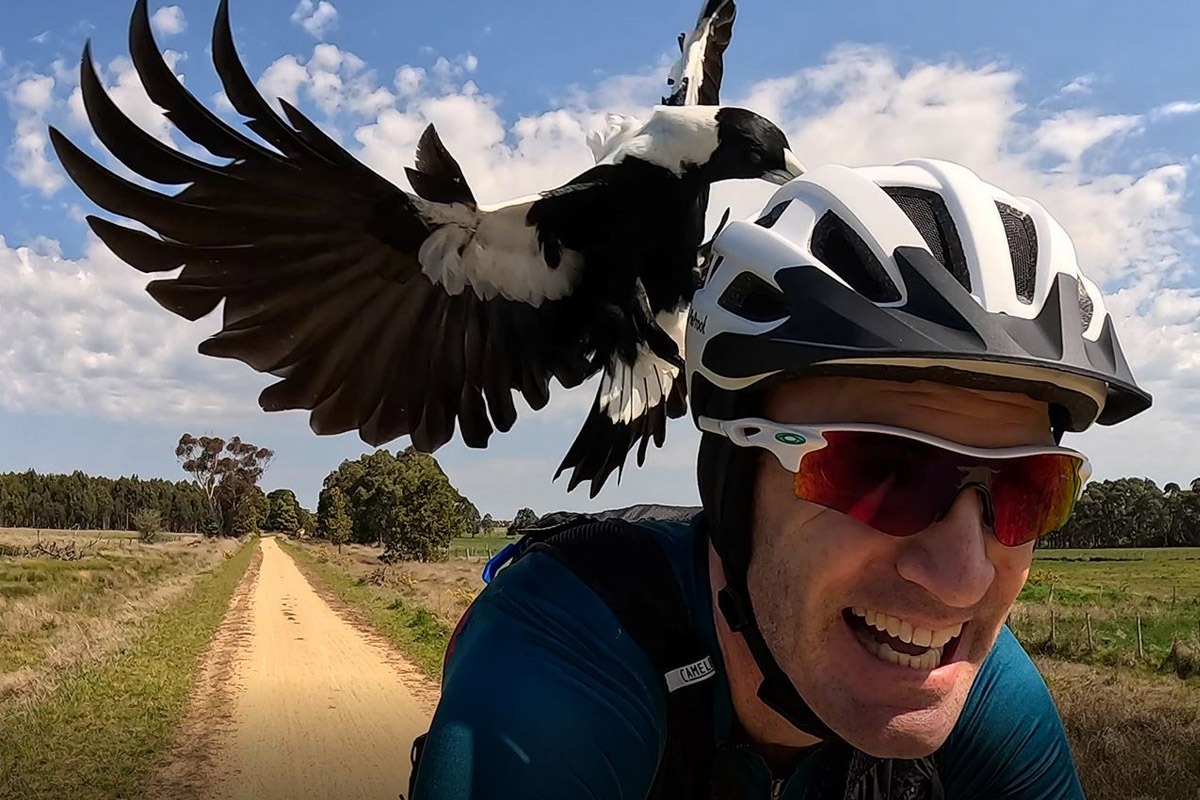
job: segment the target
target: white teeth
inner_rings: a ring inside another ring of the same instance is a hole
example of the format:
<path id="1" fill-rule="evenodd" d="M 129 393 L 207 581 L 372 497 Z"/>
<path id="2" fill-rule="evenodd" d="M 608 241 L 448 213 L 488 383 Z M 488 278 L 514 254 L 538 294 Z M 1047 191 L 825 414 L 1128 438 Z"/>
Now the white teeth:
<path id="1" fill-rule="evenodd" d="M 886 633 L 906 643 L 910 642 L 921 647 L 941 648 L 961 633 L 963 624 L 961 623 L 936 631 L 915 626 L 909 622 L 884 613 L 855 606 L 852 610 L 855 615 L 865 620 L 868 625 Z"/>
<path id="2" fill-rule="evenodd" d="M 898 653 L 885 643 L 880 645 L 879 651 L 877 654 L 880 658 L 903 666 L 907 666 L 907 655 Z M 900 659 L 904 659 L 903 663 Z"/>
<path id="3" fill-rule="evenodd" d="M 934 632 L 932 636 L 931 643 L 931 647 L 942 647 L 952 639 L 960 634 L 962 630 L 962 622 L 957 625 Z"/>
<path id="4" fill-rule="evenodd" d="M 877 658 L 902 666 L 923 671 L 933 670 L 940 662 L 942 654 L 940 649 L 933 649 L 920 656 L 913 656 L 895 651 L 885 643 L 868 643 L 868 648 Z"/>

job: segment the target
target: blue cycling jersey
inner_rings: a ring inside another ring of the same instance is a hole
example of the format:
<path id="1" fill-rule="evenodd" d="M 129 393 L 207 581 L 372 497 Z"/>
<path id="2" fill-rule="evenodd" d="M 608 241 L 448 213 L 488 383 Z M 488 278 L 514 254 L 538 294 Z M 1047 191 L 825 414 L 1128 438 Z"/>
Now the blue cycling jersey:
<path id="1" fill-rule="evenodd" d="M 666 700 L 651 661 L 622 629 L 609 607 L 568 569 L 549 556 L 533 552 L 500 572 L 475 601 L 455 640 L 444 671 L 441 701 L 433 718 L 412 800 L 508 800 L 513 797 L 576 800 L 643 800 L 651 786 L 665 743 Z M 1059 716 L 1040 674 L 1006 627 L 980 672 L 954 730 L 938 755 L 940 775 L 948 799 L 1082 800 L 1083 796 Z M 714 627 L 702 537 L 687 523 L 642 522 L 657 528 L 703 641 L 710 643 L 716 670 L 715 742 L 726 743 L 733 728 L 733 710 Z M 773 776 L 765 760 L 749 747 L 724 747 L 717 753 L 723 770 L 736 777 L 745 798 L 802 800 L 821 765 L 822 745 L 811 748 L 788 775 Z"/>

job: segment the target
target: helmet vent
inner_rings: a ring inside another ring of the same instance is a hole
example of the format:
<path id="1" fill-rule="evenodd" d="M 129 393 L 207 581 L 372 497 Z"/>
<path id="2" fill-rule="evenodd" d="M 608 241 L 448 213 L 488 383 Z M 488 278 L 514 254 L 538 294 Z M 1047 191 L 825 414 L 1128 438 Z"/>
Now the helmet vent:
<path id="1" fill-rule="evenodd" d="M 969 293 L 971 289 L 970 276 L 962 246 L 951 216 L 942 197 L 933 191 L 907 187 L 882 187 L 904 212 L 921 235 L 934 256 Z"/>
<path id="2" fill-rule="evenodd" d="M 1082 281 L 1078 281 L 1077 284 L 1079 304 L 1081 313 L 1083 328 L 1086 330 L 1090 325 L 1094 310 L 1093 302 Z"/>
<path id="3" fill-rule="evenodd" d="M 788 317 L 789 313 L 783 293 L 778 289 L 760 277 L 750 272 L 743 272 L 731 281 L 717 301 L 719 306 L 736 315 L 755 322 L 770 322 Z"/>
<path id="4" fill-rule="evenodd" d="M 1037 252 L 1038 248 L 1036 228 L 1030 216 L 1006 204 L 997 201 L 996 205 L 1003 222 L 1009 245 L 1010 257 L 1012 262 L 1017 295 L 1024 303 L 1032 303 L 1035 285 Z"/>
<path id="5" fill-rule="evenodd" d="M 842 278 L 850 287 L 873 302 L 893 302 L 901 299 L 901 295 L 872 251 L 859 235 L 839 217 L 831 211 L 827 211 L 816 224 L 812 235 L 811 250 L 815 257 Z"/>
<path id="6" fill-rule="evenodd" d="M 754 223 L 766 228 L 772 228 L 782 215 L 792 201 L 792 199 L 787 199 L 775 205 L 764 215 L 756 220 Z"/>

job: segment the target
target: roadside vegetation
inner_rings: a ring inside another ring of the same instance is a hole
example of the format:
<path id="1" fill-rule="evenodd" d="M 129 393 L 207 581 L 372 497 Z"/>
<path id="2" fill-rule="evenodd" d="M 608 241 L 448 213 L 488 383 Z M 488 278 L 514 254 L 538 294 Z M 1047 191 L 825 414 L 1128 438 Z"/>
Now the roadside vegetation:
<path id="1" fill-rule="evenodd" d="M 78 658 L 55 669 L 53 679 L 0 702 L 0 798 L 102 800 L 138 797 L 169 748 L 184 714 L 193 675 L 208 642 L 225 613 L 234 590 L 258 552 L 258 537 L 247 537 L 202 566 L 188 588 L 149 610 L 119 642 L 97 657 Z M 114 560 L 100 555 L 87 569 L 87 574 L 107 576 L 117 581 L 169 568 L 133 566 L 141 561 L 162 564 L 169 560 L 129 556 Z M 34 566 L 34 574 L 46 575 L 39 597 L 57 597 L 79 583 L 90 587 L 92 578 L 81 582 L 68 576 L 73 570 Z M 124 595 L 111 585 L 95 596 L 117 598 Z M 22 658 L 36 662 L 31 644 L 24 646 Z"/>
<path id="2" fill-rule="evenodd" d="M 237 541 L 163 535 L 154 542 L 138 541 L 144 535 L 133 532 L 88 533 L 0 529 L 0 641 L 0 703 L 49 688 L 63 669 L 105 657 L 138 631 L 148 616 L 175 602 L 191 588 L 198 576 L 223 561 L 238 545 Z"/>

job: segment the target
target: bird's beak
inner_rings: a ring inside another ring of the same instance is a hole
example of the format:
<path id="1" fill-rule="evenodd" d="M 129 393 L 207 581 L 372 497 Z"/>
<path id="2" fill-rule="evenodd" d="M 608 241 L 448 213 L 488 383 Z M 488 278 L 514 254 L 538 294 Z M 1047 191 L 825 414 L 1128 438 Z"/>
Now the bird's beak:
<path id="1" fill-rule="evenodd" d="M 783 169 L 773 170 L 765 174 L 764 178 L 769 181 L 778 185 L 783 185 L 787 183 L 791 180 L 802 175 L 807 171 L 805 166 L 795 155 L 790 149 L 784 149 L 784 156 L 785 166 Z"/>

